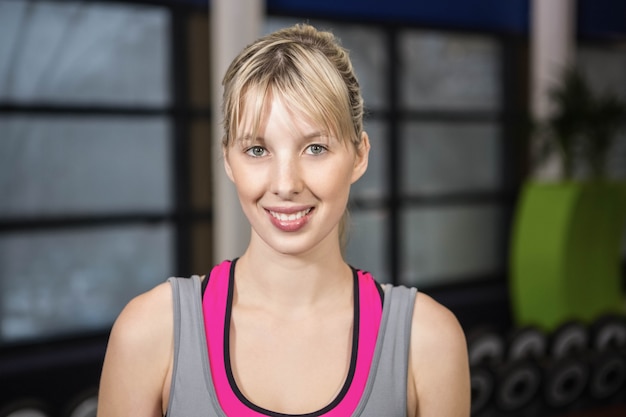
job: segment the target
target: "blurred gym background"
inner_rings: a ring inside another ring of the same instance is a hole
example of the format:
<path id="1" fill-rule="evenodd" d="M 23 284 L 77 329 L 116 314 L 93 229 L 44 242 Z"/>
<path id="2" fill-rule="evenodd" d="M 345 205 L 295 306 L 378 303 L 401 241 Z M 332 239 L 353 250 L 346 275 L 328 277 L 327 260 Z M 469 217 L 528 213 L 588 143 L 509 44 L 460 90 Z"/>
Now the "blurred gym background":
<path id="1" fill-rule="evenodd" d="M 626 3 L 616 0 L 439 0 L 435 1 L 137 0 L 0 0 L 0 417 L 95 417 L 97 385 L 108 333 L 117 314 L 132 297 L 174 275 L 204 274 L 220 259 L 235 256 L 246 238 L 236 201 L 223 178 L 216 143 L 219 78 L 235 51 L 262 33 L 303 20 L 334 32 L 351 53 L 367 107 L 366 127 L 373 145 L 369 172 L 354 188 L 350 208 L 353 225 L 347 256 L 351 263 L 372 272 L 380 281 L 416 286 L 452 309 L 465 328 L 472 367 L 472 416 L 626 416 L 626 333 L 623 286 L 626 269 L 626 149 L 625 120 L 617 105 L 626 98 Z M 614 117 L 579 123 L 587 114 L 565 111 L 610 95 Z M 592 135 L 603 156 L 601 171 L 589 160 L 588 126 L 607 127 Z M 574 119 L 573 147 L 563 147 L 560 140 Z M 574 68 L 579 78 L 567 78 L 564 68 Z M 562 163 L 572 152 L 573 169 Z"/>

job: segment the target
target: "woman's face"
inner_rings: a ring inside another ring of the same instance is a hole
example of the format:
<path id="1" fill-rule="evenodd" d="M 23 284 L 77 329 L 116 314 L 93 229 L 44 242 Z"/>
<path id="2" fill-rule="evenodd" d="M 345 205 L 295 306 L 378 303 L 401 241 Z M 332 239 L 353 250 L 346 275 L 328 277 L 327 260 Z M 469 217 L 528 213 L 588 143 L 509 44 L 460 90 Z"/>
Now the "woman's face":
<path id="1" fill-rule="evenodd" d="M 237 130 L 238 134 L 227 147 L 224 155 L 226 172 L 235 184 L 243 210 L 252 226 L 252 245 L 259 239 L 272 249 L 283 254 L 304 254 L 316 249 L 324 248 L 333 250 L 339 246 L 338 225 L 347 205 L 350 187 L 366 170 L 368 157 L 369 143 L 365 133 L 359 153 L 348 139 L 335 138 L 292 109 L 276 96 L 268 98 L 256 137 L 252 137 L 252 115 L 243 119 Z"/>

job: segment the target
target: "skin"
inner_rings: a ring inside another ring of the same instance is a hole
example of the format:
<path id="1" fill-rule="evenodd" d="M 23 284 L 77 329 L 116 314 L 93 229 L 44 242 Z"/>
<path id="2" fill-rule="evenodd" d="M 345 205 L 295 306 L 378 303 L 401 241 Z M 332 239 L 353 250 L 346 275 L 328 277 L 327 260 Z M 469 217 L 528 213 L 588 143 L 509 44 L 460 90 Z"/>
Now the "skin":
<path id="1" fill-rule="evenodd" d="M 231 327 L 231 353 L 234 375 L 240 389 L 249 400 L 262 407 L 287 414 L 301 414 L 321 409 L 336 396 L 346 377 L 351 348 L 352 304 L 352 275 L 340 252 L 338 225 L 347 204 L 351 184 L 360 178 L 367 168 L 369 141 L 364 132 L 359 149 L 347 141 L 335 138 L 292 111 L 278 98 L 269 99 L 257 137 L 248 137 L 250 124 L 244 119 L 239 130 L 244 133 L 224 151 L 225 170 L 236 186 L 243 210 L 251 224 L 251 238 L 248 248 L 237 263 Z M 133 299 L 119 316 L 112 330 L 103 369 L 98 410 L 98 417 L 162 416 L 167 409 L 172 366 L 173 334 L 171 288 L 165 283 Z M 454 315 L 427 295 L 419 293 L 415 303 L 412 327 L 407 389 L 408 399 L 407 416 L 468 417 L 470 408 L 469 369 L 464 335 Z"/>

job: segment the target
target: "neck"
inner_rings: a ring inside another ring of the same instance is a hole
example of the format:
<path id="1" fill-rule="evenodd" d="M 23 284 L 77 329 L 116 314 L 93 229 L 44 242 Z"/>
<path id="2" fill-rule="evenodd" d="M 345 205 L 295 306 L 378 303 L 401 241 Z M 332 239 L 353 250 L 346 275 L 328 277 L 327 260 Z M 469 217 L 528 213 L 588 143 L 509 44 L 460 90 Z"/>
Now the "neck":
<path id="1" fill-rule="evenodd" d="M 336 250 L 322 251 L 299 256 L 289 255 L 259 250 L 252 244 L 241 257 L 236 265 L 235 278 L 238 302 L 257 305 L 271 306 L 282 311 L 289 310 L 304 310 L 338 302 L 345 299 L 352 291 L 352 271 L 342 258 L 340 251 Z"/>

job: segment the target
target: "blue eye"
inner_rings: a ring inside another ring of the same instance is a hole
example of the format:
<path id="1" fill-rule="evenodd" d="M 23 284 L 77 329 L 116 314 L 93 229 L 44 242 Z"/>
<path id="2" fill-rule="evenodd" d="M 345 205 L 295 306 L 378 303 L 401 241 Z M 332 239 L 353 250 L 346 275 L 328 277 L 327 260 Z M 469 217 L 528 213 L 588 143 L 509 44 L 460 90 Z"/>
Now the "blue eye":
<path id="1" fill-rule="evenodd" d="M 246 151 L 247 154 L 254 157 L 260 157 L 265 155 L 265 150 L 263 147 L 259 146 L 253 146 Z"/>
<path id="2" fill-rule="evenodd" d="M 317 155 L 324 153 L 326 150 L 327 149 L 323 146 L 318 144 L 313 144 L 308 147 L 308 151 L 310 154 Z"/>

